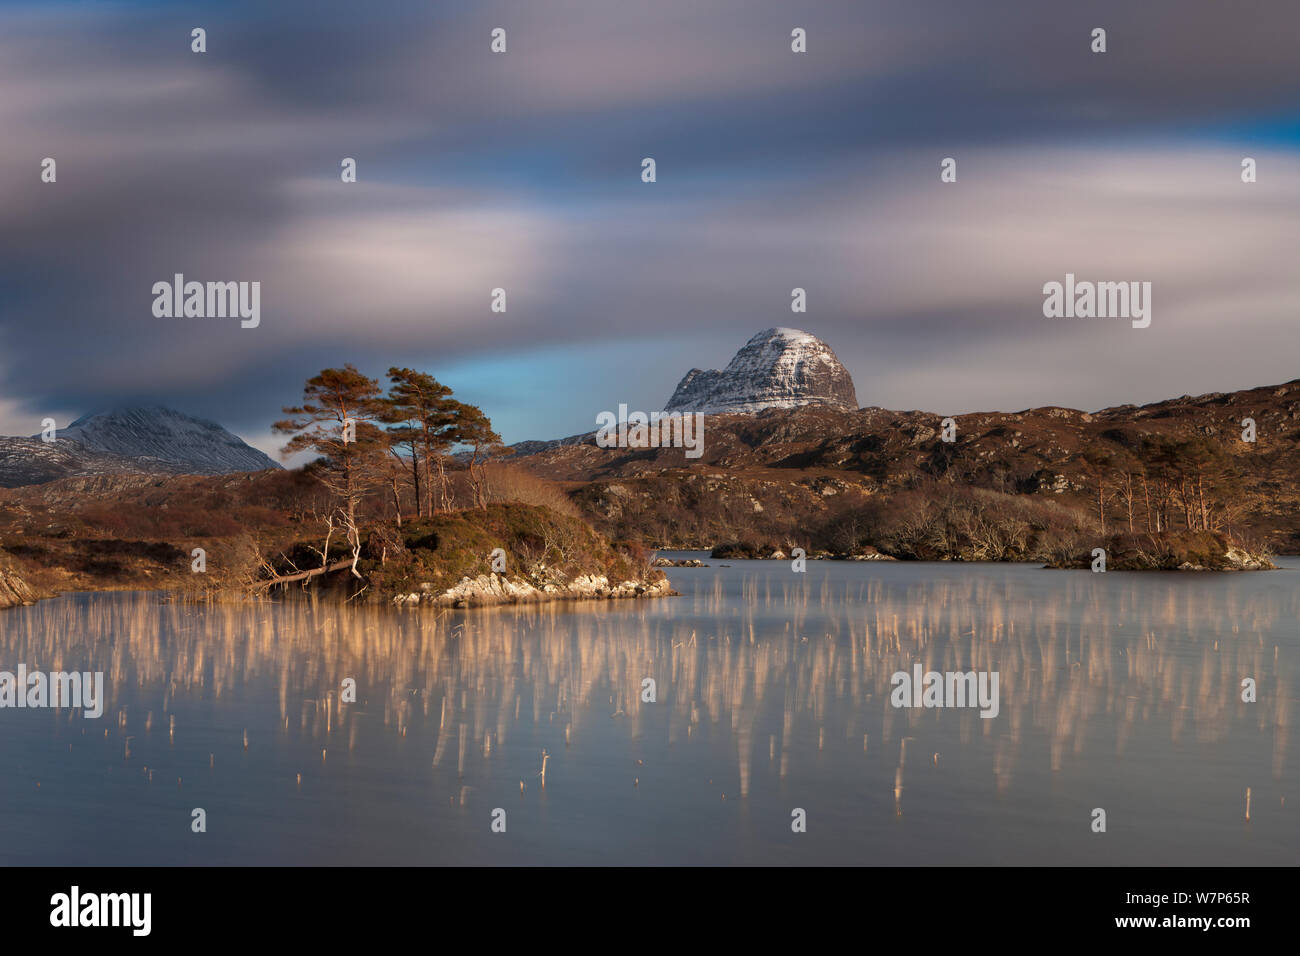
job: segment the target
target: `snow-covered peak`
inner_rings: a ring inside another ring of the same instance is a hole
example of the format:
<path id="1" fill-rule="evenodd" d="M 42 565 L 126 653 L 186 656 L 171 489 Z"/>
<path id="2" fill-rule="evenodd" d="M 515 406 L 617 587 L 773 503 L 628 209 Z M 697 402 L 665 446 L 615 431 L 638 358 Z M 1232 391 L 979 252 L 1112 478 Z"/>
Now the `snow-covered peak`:
<path id="1" fill-rule="evenodd" d="M 816 337 L 804 331 L 786 327 L 778 327 L 768 329 L 758 333 L 749 340 L 751 343 L 757 340 L 778 338 L 790 343 L 799 345 L 822 344 Z"/>
<path id="2" fill-rule="evenodd" d="M 145 407 L 124 407 L 84 416 L 57 433 L 58 440 L 71 440 L 86 449 L 137 459 L 147 459 L 155 469 L 188 473 L 211 474 L 262 470 L 281 466 L 216 423 L 194 417 L 160 406 Z"/>
<path id="3" fill-rule="evenodd" d="M 724 370 L 691 370 L 680 382 L 666 406 L 666 411 L 735 412 L 756 412 L 768 408 L 791 408 L 813 404 L 856 411 L 857 399 L 851 377 L 828 346 L 814 335 L 801 330 L 781 327 L 767 329 L 754 335 L 736 354 Z"/>

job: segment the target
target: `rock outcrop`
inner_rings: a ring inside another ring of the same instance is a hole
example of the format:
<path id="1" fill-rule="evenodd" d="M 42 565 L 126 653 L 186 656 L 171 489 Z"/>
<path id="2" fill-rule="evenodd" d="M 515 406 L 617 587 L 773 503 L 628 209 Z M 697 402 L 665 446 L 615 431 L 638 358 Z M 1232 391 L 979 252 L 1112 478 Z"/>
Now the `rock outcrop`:
<path id="1" fill-rule="evenodd" d="M 548 583 L 539 587 L 521 578 L 511 578 L 504 574 L 494 573 L 462 578 L 454 587 L 439 591 L 431 585 L 423 585 L 420 591 L 396 595 L 392 602 L 400 606 L 427 606 L 463 608 L 506 604 L 531 603 L 560 600 L 608 599 L 669 596 L 674 594 L 666 578 L 654 582 L 629 580 L 613 583 L 605 575 L 580 575 L 565 583 Z"/>
<path id="2" fill-rule="evenodd" d="M 12 569 L 0 564 L 0 609 L 17 606 L 30 605 L 44 595 L 39 594 L 29 585 Z"/>
<path id="3" fill-rule="evenodd" d="M 789 328 L 772 328 L 754 335 L 722 371 L 691 369 L 678 385 L 665 408 L 668 412 L 751 413 L 770 408 L 787 409 L 812 405 L 851 411 L 858 409 L 857 398 L 851 376 L 826 344 L 809 333 Z"/>

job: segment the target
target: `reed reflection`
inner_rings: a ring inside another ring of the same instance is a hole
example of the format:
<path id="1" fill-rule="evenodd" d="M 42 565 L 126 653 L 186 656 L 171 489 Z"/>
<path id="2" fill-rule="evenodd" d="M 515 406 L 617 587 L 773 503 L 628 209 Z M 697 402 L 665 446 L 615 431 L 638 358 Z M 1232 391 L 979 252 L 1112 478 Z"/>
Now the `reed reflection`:
<path id="1" fill-rule="evenodd" d="M 108 728 L 126 738 L 164 725 L 177 700 L 235 701 L 274 688 L 282 730 L 317 740 L 324 762 L 331 748 L 359 746 L 357 716 L 378 717 L 386 734 L 429 737 L 431 766 L 441 773 L 473 776 L 496 760 L 524 786 L 539 785 L 538 771 L 507 747 L 522 725 L 562 728 L 566 748 L 582 749 L 594 729 L 615 731 L 628 745 L 650 734 L 673 747 L 724 747 L 731 760 L 716 776 L 734 780 L 741 798 L 750 795 L 758 766 L 769 765 L 782 780 L 809 754 L 831 752 L 837 760 L 898 758 L 890 779 L 898 813 L 906 809 L 908 780 L 915 764 L 940 768 L 944 748 L 975 755 L 1003 794 L 1026 766 L 1026 739 L 1046 740 L 1046 768 L 1058 772 L 1085 754 L 1124 756 L 1138 733 L 1215 745 L 1240 732 L 1271 739 L 1273 778 L 1286 774 L 1295 673 L 1282 641 L 1300 618 L 1300 598 L 1286 587 L 1258 586 L 1248 594 L 1223 587 L 1198 590 L 1177 579 L 1042 573 L 1051 581 L 996 574 L 816 580 L 760 568 L 678 581 L 683 598 L 643 603 L 552 605 L 466 612 L 409 611 L 301 600 L 197 605 L 166 603 L 153 594 L 85 595 L 41 603 L 0 618 L 3 660 L 54 669 L 91 667 L 106 674 Z M 927 671 L 998 671 L 1001 713 L 988 721 L 973 709 L 895 709 L 889 702 L 890 677 L 919 663 Z M 1241 678 L 1257 680 L 1259 704 L 1241 702 Z M 357 682 L 357 703 L 339 699 L 345 677 Z M 656 682 L 656 702 L 641 699 L 645 677 Z M 1028 766 L 1039 772 L 1044 757 L 1035 751 Z"/>

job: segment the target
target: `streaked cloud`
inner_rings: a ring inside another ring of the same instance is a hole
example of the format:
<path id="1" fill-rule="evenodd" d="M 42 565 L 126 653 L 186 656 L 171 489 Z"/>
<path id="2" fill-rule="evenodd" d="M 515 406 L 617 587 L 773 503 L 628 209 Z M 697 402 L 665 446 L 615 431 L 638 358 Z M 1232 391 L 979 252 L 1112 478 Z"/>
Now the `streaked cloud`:
<path id="1" fill-rule="evenodd" d="M 657 408 L 686 369 L 721 365 L 758 328 L 794 323 L 827 339 L 854 374 L 863 403 L 957 411 L 1054 403 L 1094 407 L 1296 378 L 1300 153 L 1292 137 L 1300 99 L 1299 8 L 1290 3 L 1099 3 L 1082 10 L 1038 3 L 682 2 L 619 6 L 569 2 L 367 6 L 316 4 L 0 8 L 0 432 L 33 433 L 44 414 L 69 415 L 125 401 L 161 402 L 221 421 L 269 450 L 266 424 L 317 368 L 353 360 L 375 375 L 391 364 L 421 364 L 481 402 L 510 440 L 589 429 L 593 412 L 619 401 Z M 1041 317 L 1041 284 L 1067 273 L 1154 282 L 1156 318 L 1149 330 Z M 196 279 L 261 280 L 263 325 L 153 318 L 150 286 L 179 272 Z M 1260 161 L 1260 182 L 1241 185 L 1237 165 L 1247 152 Z M 1109 28 L 1111 53 L 1087 53 L 1088 29 Z M 341 157 L 357 158 L 362 181 L 345 187 L 337 177 Z M 789 288 L 809 288 L 809 315 L 789 315 Z M 809 29 L 810 54 L 789 54 L 790 26 Z M 505 25 L 511 52 L 488 54 L 488 30 Z M 189 53 L 189 28 L 208 26 L 209 54 Z M 938 159 L 958 157 L 959 183 L 939 184 Z M 58 184 L 40 184 L 38 163 L 47 154 L 59 162 Z M 489 289 L 507 287 L 509 313 L 488 312 Z M 641 156 L 659 160 L 659 183 L 639 183 Z"/>

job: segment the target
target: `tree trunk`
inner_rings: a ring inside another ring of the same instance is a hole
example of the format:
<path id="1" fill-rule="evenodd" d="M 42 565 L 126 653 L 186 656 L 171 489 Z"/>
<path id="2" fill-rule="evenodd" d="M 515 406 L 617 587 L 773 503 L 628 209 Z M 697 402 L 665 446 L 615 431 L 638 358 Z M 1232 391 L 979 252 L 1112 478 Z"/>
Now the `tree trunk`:
<path id="1" fill-rule="evenodd" d="M 285 584 L 306 579 L 346 568 L 353 564 L 353 558 L 345 558 L 331 564 L 314 569 L 289 575 L 279 576 L 265 581 L 257 582 L 251 586 L 251 590 L 258 591 L 279 584 Z"/>
<path id="2" fill-rule="evenodd" d="M 1197 482 L 1197 489 L 1200 514 L 1200 522 L 1202 530 L 1209 530 L 1209 522 L 1203 475 L 1198 475 Z"/>
<path id="3" fill-rule="evenodd" d="M 430 517 L 434 512 L 434 506 L 431 470 L 432 465 L 431 458 L 431 453 L 427 445 L 424 451 L 425 473 L 425 510 Z"/>
<path id="4" fill-rule="evenodd" d="M 1142 485 L 1144 497 L 1144 505 L 1146 525 L 1146 529 L 1148 533 L 1152 533 L 1152 518 L 1149 488 L 1147 477 L 1145 473 L 1142 474 Z"/>
<path id="5" fill-rule="evenodd" d="M 1098 502 L 1099 514 L 1100 534 L 1104 537 L 1106 533 L 1105 515 L 1104 506 L 1104 481 L 1099 475 L 1098 480 Z"/>
<path id="6" fill-rule="evenodd" d="M 442 456 L 438 455 L 436 459 L 438 473 L 439 477 L 441 494 L 441 502 L 443 510 L 451 510 L 453 502 L 450 492 L 449 480 L 445 468 L 445 462 Z"/>
<path id="7" fill-rule="evenodd" d="M 411 466 L 414 495 L 417 511 L 417 517 L 423 517 L 426 513 L 422 492 L 420 476 L 419 457 L 415 448 L 412 448 Z M 427 468 L 426 470 L 426 482 L 427 480 Z"/>

